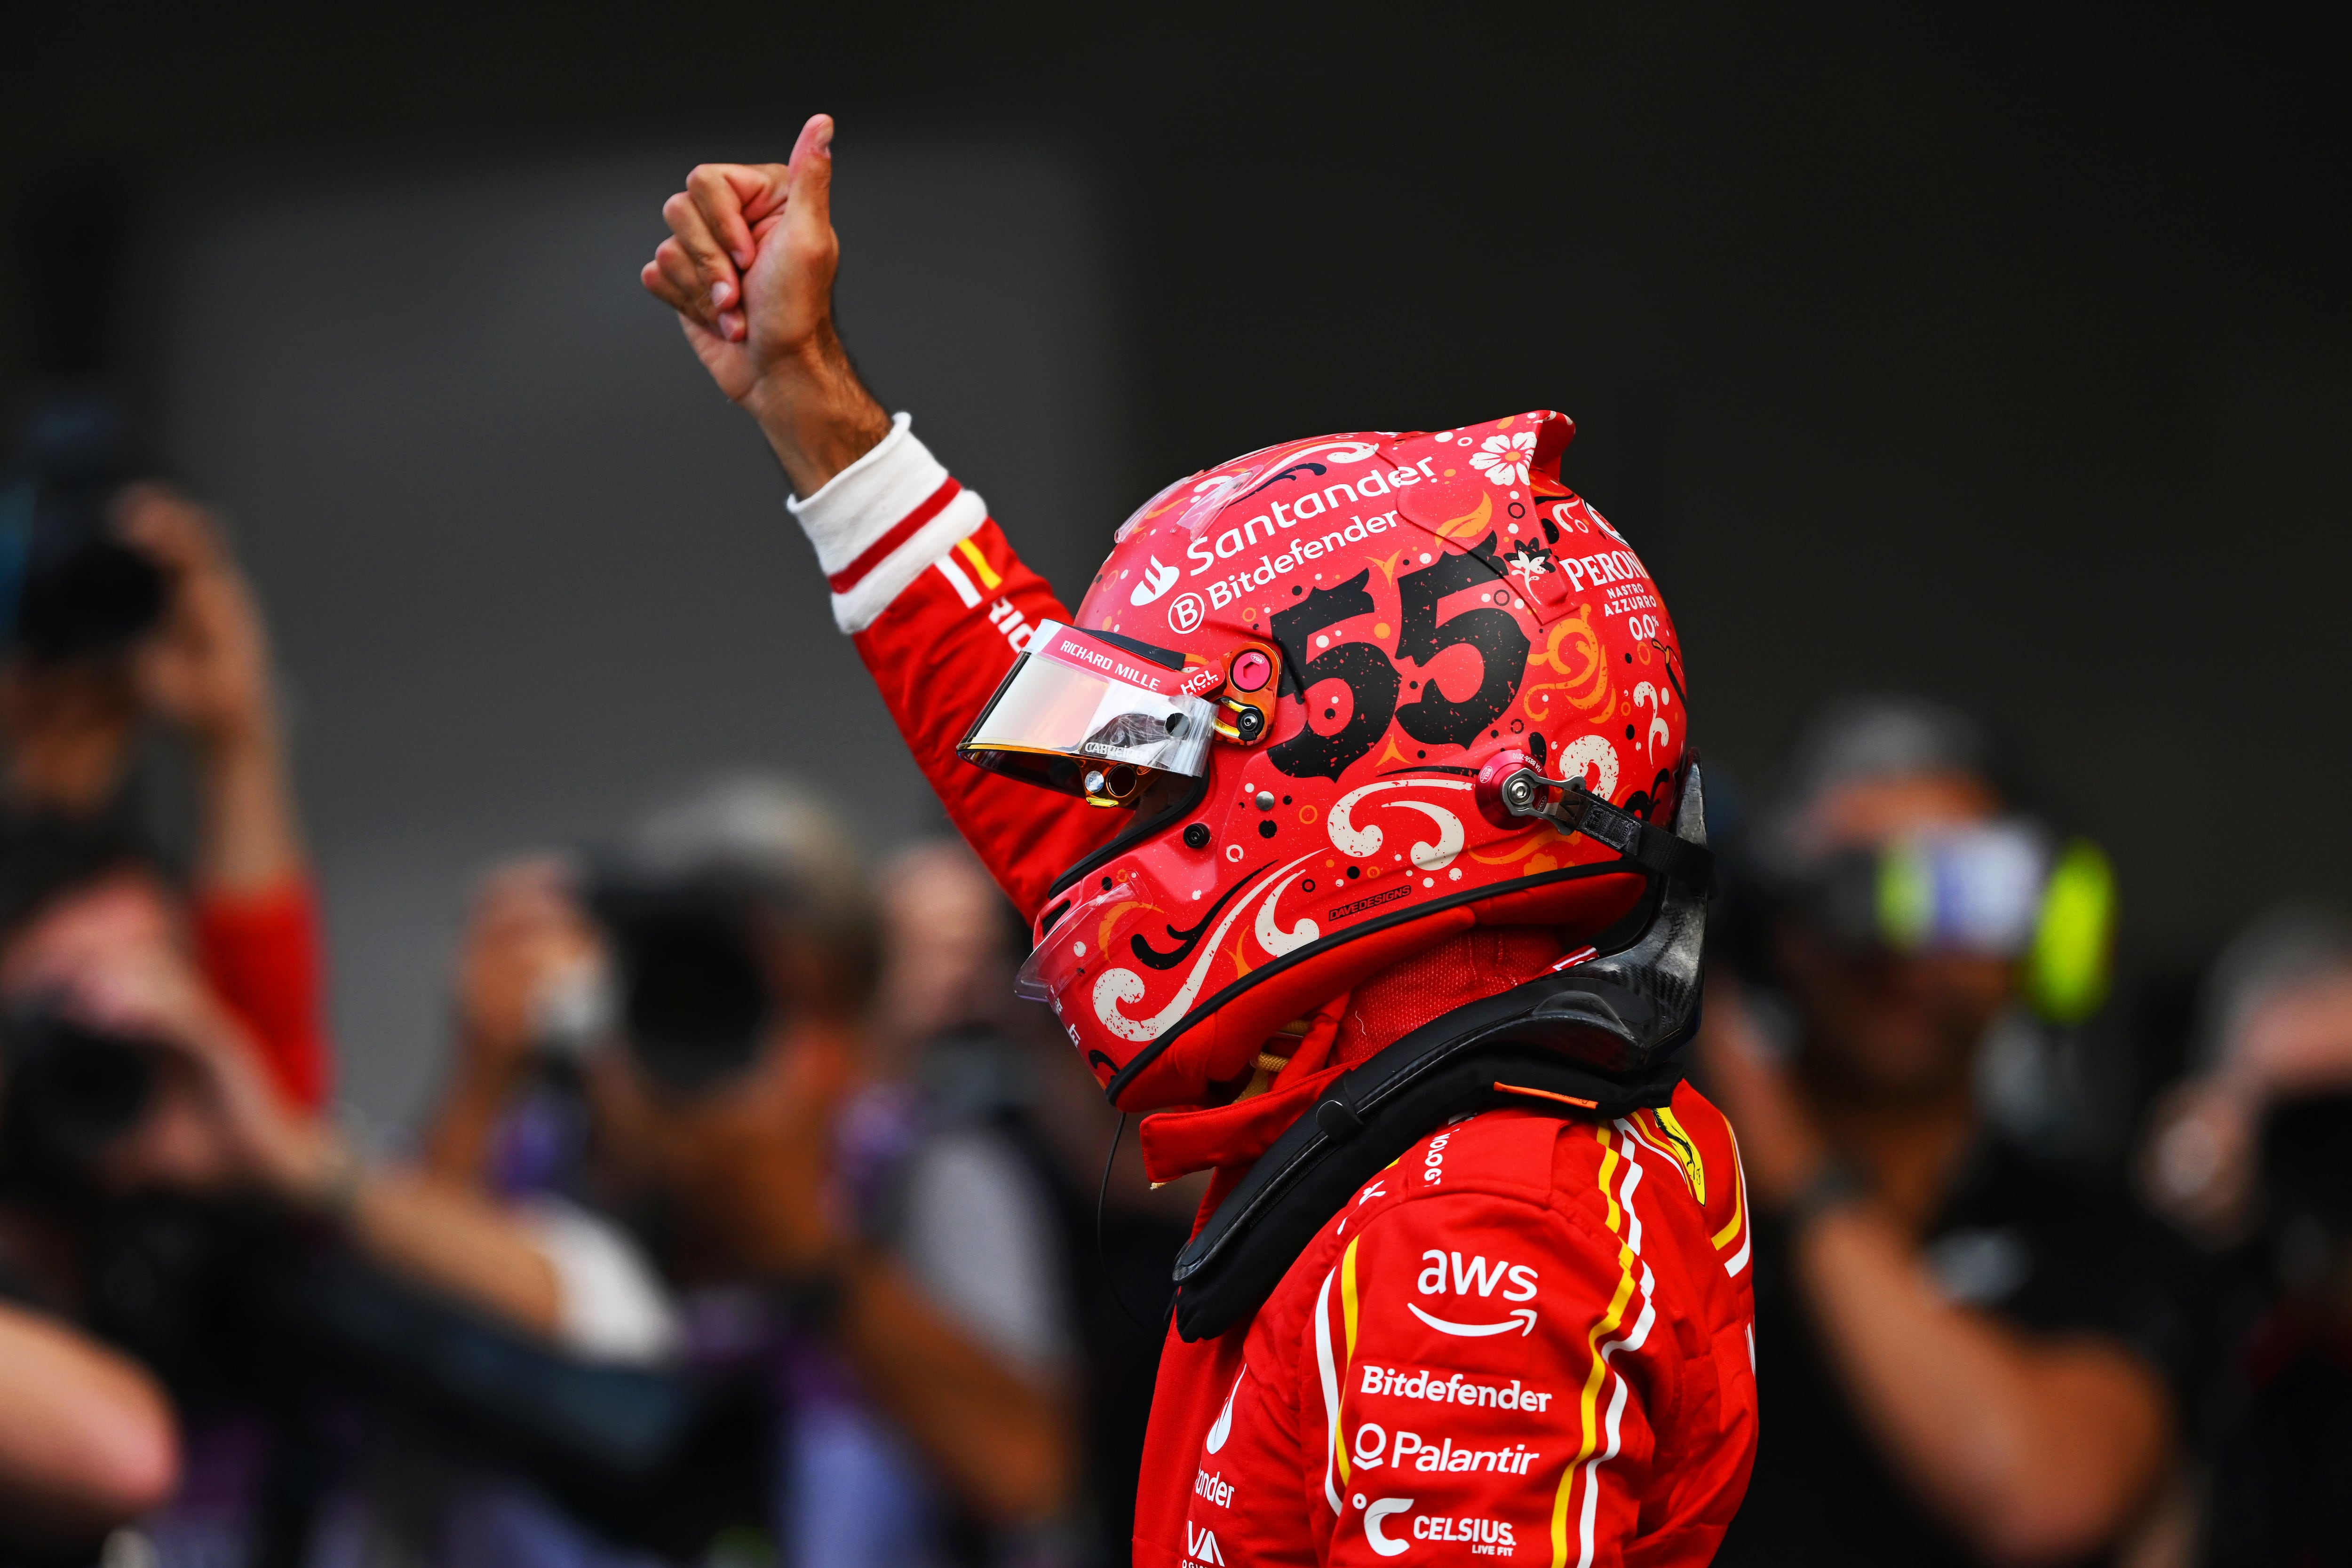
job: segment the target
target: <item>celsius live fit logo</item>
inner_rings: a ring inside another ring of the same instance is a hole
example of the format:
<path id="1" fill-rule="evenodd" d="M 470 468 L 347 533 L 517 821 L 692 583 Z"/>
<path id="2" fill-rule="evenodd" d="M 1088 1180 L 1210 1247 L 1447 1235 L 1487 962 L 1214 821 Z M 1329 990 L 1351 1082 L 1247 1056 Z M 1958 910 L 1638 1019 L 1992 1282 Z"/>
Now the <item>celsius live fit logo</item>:
<path id="1" fill-rule="evenodd" d="M 1368 1542 L 1377 1553 L 1384 1557 L 1401 1554 L 1408 1549 L 1410 1542 L 1389 1535 L 1383 1527 L 1383 1522 L 1397 1514 L 1410 1512 L 1413 1506 L 1414 1499 L 1383 1498 L 1367 1504 L 1362 1494 L 1357 1494 L 1353 1500 L 1358 1507 L 1364 1510 L 1363 1526 Z"/>

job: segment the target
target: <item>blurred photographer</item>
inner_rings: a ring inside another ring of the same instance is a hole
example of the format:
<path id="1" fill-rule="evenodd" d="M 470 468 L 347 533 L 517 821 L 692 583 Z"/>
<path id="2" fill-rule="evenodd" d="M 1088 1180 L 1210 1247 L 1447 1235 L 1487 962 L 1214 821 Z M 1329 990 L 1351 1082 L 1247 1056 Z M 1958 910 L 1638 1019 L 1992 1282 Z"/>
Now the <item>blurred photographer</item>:
<path id="1" fill-rule="evenodd" d="M 193 934 L 205 967 L 259 1043 L 272 1078 L 297 1104 L 319 1107 L 331 1092 L 331 1060 L 320 1019 L 323 969 L 316 904 L 295 810 L 265 628 L 256 601 L 215 519 L 181 495 L 137 476 L 105 405 L 61 399 L 37 408 L 23 454 L 0 486 L 0 738 L 6 749 L 0 808 L 13 814 L 88 818 L 121 813 L 143 733 L 158 723 L 186 744 L 196 775 L 200 815 L 193 870 Z"/>
<path id="2" fill-rule="evenodd" d="M 2252 923 L 2216 959 L 2205 987 L 2200 1069 L 2157 1109 L 2140 1173 L 2151 1200 L 2221 1258 L 2236 1283 L 2225 1319 L 2230 1343 L 2215 1410 L 2219 1427 L 2208 1491 L 2204 1561 L 2234 1565 L 2344 1562 L 2352 1551 L 2352 926 L 2331 912 L 2287 908 Z"/>
<path id="3" fill-rule="evenodd" d="M 1927 703 L 1871 700 L 1832 710 L 1804 738 L 1782 794 L 1756 833 L 1765 897 L 1751 978 L 1714 977 L 1696 1054 L 1706 1085 L 1736 1125 L 1756 1217 L 1757 1358 L 1766 1418 L 1753 1479 L 1721 1563 L 2053 1563 L 2105 1560 L 2145 1514 L 2167 1471 L 2180 1421 L 2172 1385 L 2189 1345 L 2162 1235 L 2129 1207 L 1992 1124 L 1976 1089 L 1979 1053 L 1995 1024 L 2027 998 L 2070 1017 L 2095 1004 L 2105 965 L 2106 875 L 2094 851 L 2062 852 L 2036 824 L 2006 811 L 1973 726 Z"/>
<path id="4" fill-rule="evenodd" d="M 787 1560 L 853 1565 L 1034 1558 L 1067 1499 L 1073 1465 L 1053 1215 L 1018 1155 L 983 1127 L 937 1118 L 880 1044 L 872 1020 L 877 934 L 862 870 L 832 817 L 797 789 L 745 779 L 698 795 L 650 821 L 624 861 L 590 871 L 550 862 L 512 866 L 485 885 L 459 964 L 460 1052 L 425 1144 L 434 1171 L 515 1197 L 557 1189 L 631 1218 L 678 1293 L 692 1364 L 763 1392 L 771 1460 L 761 1505 Z"/>
<path id="5" fill-rule="evenodd" d="M 23 825 L 0 852 L 0 1008 L 5 1008 L 5 1082 L 0 1082 L 0 1137 L 22 1200 L 72 1202 L 149 1190 L 261 1197 L 295 1210 L 342 1220 L 363 1247 L 393 1265 L 527 1327 L 551 1333 L 558 1322 L 552 1273 L 530 1239 L 490 1208 L 399 1169 L 372 1166 L 331 1123 L 289 1103 L 271 1076 L 258 1041 L 203 974 L 184 901 L 152 858 L 105 825 L 51 819 Z"/>
<path id="6" fill-rule="evenodd" d="M 0 1518 L 0 1533 L 67 1544 L 136 1512 L 170 1561 L 226 1552 L 264 1562 L 300 1546 L 308 1510 L 331 1479 L 299 1412 L 373 1382 L 407 1396 L 464 1395 L 447 1367 L 475 1343 L 553 1343 L 565 1333 L 559 1263 L 530 1228 L 478 1199 L 368 1162 L 318 1110 L 327 1090 L 315 902 L 297 833 L 261 624 L 249 592 L 209 518 L 170 491 L 129 481 L 100 423 L 64 419 L 0 486 L 0 722 L 7 740 L 5 802 L 0 806 L 0 1291 L 17 1304 L 0 1328 L 23 1352 L 0 1376 L 0 1493 L 46 1499 Z M 131 826 L 126 787 L 148 722 L 160 719 L 188 743 L 197 767 L 202 820 L 188 887 Z M 71 1322 L 128 1351 L 138 1365 L 85 1341 Z"/>
<path id="7" fill-rule="evenodd" d="M 52 818 L 22 824 L 0 851 L 0 1253 L 25 1304 L 124 1344 L 170 1387 L 192 1452 L 208 1458 L 200 1494 L 179 1498 L 154 1531 L 251 1544 L 269 1472 L 304 1440 L 268 1411 L 301 1407 L 331 1388 L 425 1386 L 437 1369 L 414 1365 L 469 1321 L 505 1324 L 526 1339 L 562 1343 L 568 1329 L 561 1260 L 530 1226 L 471 1195 L 364 1158 L 331 1124 L 291 1103 L 270 1075 L 256 1038 L 202 973 L 184 900 L 149 857 L 105 824 Z M 257 1418 L 268 1433 L 248 1464 L 222 1463 L 221 1434 L 249 1431 Z M 385 1324 L 405 1324 L 405 1343 L 385 1343 Z"/>
<path id="8" fill-rule="evenodd" d="M 877 883 L 884 930 L 884 964 L 875 1022 L 881 1047 L 923 1084 L 931 1105 L 964 1121 L 979 1120 L 1026 1155 L 1058 1211 L 1065 1290 L 1083 1395 L 1079 1404 L 1084 1469 L 1079 1561 L 1120 1565 L 1133 1560 L 1133 1478 L 1139 1470 L 1162 1343 L 1160 1321 L 1175 1256 L 1188 1238 L 1208 1180 L 1205 1172 L 1156 1186 L 1147 1177 L 1139 1140 L 1116 1136 L 1118 1124 L 1089 1076 L 1071 1070 L 1066 1038 L 1049 1009 L 1014 997 L 1013 979 L 1029 946 L 1026 930 L 975 853 L 961 841 L 941 839 L 912 843 L 886 862 Z"/>
<path id="9" fill-rule="evenodd" d="M 11 1044 L 89 1074 L 61 1051 L 114 1032 L 159 1049 L 113 1051 L 145 1098 L 116 1106 L 121 1135 L 75 1154 L 63 1168 L 78 1177 L 82 1152 L 121 1166 L 119 1186 L 158 1180 L 197 1188 L 256 1183 L 299 1200 L 324 1181 L 355 1200 L 371 1179 L 319 1111 L 327 1097 L 331 1065 L 320 1020 L 322 966 L 315 897 L 297 822 L 267 636 L 257 601 L 214 519 L 181 495 L 135 477 L 104 404 L 63 399 L 37 409 L 26 453 L 0 493 L 0 728 L 8 742 L 5 810 L 0 828 L 0 990 L 12 999 Z M 123 796 L 142 728 L 158 721 L 187 743 L 198 773 L 200 823 L 186 894 L 128 822 Z M 536 1331 L 552 1322 L 544 1268 L 509 1246 L 487 1246 L 461 1263 L 424 1240 L 416 1255 L 427 1273 Z M 50 1138 L 18 1104 L 19 1144 Z M 158 1152 L 159 1165 L 135 1152 L 144 1139 Z"/>

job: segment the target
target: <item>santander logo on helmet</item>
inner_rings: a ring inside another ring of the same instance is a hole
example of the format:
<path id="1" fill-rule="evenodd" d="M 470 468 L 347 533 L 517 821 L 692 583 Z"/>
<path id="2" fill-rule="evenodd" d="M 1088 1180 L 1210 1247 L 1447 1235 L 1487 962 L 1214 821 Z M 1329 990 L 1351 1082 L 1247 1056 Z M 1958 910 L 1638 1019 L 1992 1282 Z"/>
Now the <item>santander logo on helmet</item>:
<path id="1" fill-rule="evenodd" d="M 1129 597 L 1129 604 L 1139 608 L 1153 603 L 1174 585 L 1181 574 L 1179 568 L 1163 564 L 1153 557 Z"/>
<path id="2" fill-rule="evenodd" d="M 1024 985 L 1048 1003 L 1115 1100 L 1129 1110 L 1201 1102 L 1211 1084 L 1238 1078 L 1269 1033 L 1362 979 L 1475 925 L 1552 925 L 1595 934 L 1630 910 L 1643 886 L 1607 848 L 1531 818 L 1501 818 L 1477 800 L 1481 767 L 1507 751 L 1661 826 L 1671 817 L 1688 735 L 1680 647 L 1657 587 L 1626 539 L 1557 476 L 1573 424 L 1544 410 L 1436 433 L 1338 434 L 1270 447 L 1170 486 L 1129 517 L 1071 622 L 1079 640 L 1155 666 L 1139 690 L 1181 684 L 1215 727 L 1197 776 L 1144 768 L 1118 778 L 1080 762 L 1089 800 L 1132 808 L 1137 820 L 1105 849 L 1063 875 L 1039 917 Z M 1150 721 L 1180 733 L 1189 718 L 1150 699 Z"/>

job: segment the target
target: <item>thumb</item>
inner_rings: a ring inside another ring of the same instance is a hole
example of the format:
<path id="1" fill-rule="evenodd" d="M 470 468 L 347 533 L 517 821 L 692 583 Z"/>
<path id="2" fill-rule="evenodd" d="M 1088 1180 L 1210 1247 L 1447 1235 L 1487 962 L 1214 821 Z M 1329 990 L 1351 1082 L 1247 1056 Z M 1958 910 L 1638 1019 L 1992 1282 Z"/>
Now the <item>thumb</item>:
<path id="1" fill-rule="evenodd" d="M 830 228 L 830 185 L 833 170 L 832 143 L 835 124 L 828 114 L 813 115 L 797 139 L 790 164 L 790 196 L 786 208 L 786 220 L 804 240 Z"/>

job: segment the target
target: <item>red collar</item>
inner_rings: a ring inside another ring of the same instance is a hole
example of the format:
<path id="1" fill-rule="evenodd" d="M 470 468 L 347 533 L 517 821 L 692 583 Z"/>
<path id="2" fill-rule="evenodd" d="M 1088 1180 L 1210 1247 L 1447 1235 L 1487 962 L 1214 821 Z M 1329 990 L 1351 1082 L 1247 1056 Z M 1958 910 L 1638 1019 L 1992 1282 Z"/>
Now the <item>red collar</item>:
<path id="1" fill-rule="evenodd" d="M 1139 1131 L 1147 1175 L 1155 1183 L 1170 1181 L 1203 1169 L 1249 1166 L 1312 1104 L 1321 1089 L 1348 1069 L 1346 1064 L 1332 1064 L 1315 1071 L 1250 1099 L 1221 1106 L 1153 1113 L 1142 1119 Z"/>
<path id="2" fill-rule="evenodd" d="M 1203 1216 L 1289 1126 L 1310 1109 L 1319 1092 L 1340 1073 L 1429 1019 L 1518 983 L 1557 960 L 1564 947 L 1550 928 L 1506 927 L 1463 934 L 1325 1002 L 1308 1017 L 1309 1030 L 1292 1045 L 1287 1062 L 1266 1092 L 1219 1106 L 1167 1110 L 1144 1116 L 1139 1128 L 1147 1174 L 1157 1184 L 1211 1168 L 1218 1172 Z"/>

